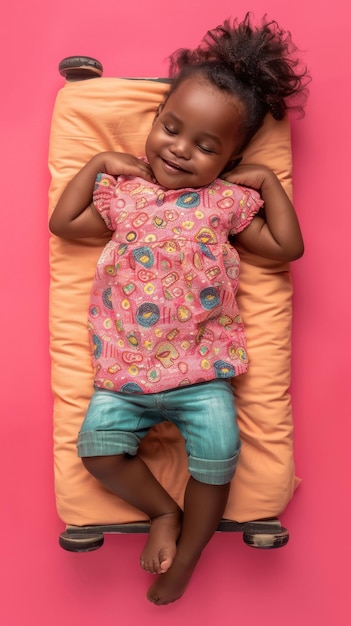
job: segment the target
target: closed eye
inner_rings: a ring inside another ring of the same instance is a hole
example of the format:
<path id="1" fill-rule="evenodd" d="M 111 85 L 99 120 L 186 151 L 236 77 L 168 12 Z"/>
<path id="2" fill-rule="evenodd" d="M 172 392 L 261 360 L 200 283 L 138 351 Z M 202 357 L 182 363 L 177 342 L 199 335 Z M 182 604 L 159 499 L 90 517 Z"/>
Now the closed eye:
<path id="1" fill-rule="evenodd" d="M 198 148 L 203 152 L 207 154 L 215 154 L 215 151 L 213 149 L 206 146 L 200 145 L 198 145 Z"/>
<path id="2" fill-rule="evenodd" d="M 175 128 L 165 125 L 164 124 L 164 129 L 168 134 L 172 135 L 176 135 L 178 132 Z"/>

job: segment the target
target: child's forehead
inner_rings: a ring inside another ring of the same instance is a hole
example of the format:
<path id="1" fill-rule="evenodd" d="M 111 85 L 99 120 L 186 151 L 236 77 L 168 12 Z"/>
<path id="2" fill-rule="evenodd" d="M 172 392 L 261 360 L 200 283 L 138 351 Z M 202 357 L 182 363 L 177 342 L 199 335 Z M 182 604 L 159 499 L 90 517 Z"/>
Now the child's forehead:
<path id="1" fill-rule="evenodd" d="M 230 110 L 231 114 L 243 112 L 243 106 L 241 101 L 237 95 L 221 89 L 204 77 L 195 75 L 197 76 L 185 79 L 171 92 L 166 101 L 163 110 L 175 114 L 180 110 L 184 113 L 191 112 L 199 113 L 204 112 L 210 116 L 213 109 L 226 109 Z"/>

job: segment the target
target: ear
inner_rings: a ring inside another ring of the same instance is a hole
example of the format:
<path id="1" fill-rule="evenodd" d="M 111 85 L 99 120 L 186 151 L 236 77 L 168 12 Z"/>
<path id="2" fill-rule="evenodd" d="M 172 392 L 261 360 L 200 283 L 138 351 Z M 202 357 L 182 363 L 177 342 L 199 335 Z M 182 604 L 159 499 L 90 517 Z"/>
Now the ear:
<path id="1" fill-rule="evenodd" d="M 162 111 L 164 107 L 164 103 L 161 103 L 158 107 L 154 118 L 153 121 L 153 125 L 157 119 Z"/>

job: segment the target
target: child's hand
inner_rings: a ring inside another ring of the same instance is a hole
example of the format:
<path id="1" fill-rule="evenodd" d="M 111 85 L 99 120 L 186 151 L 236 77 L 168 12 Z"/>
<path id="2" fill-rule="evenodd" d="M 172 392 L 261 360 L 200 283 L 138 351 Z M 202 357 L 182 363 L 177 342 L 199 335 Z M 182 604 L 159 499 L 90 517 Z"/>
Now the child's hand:
<path id="1" fill-rule="evenodd" d="M 99 161 L 99 168 L 101 172 L 116 176 L 121 175 L 141 177 L 152 182 L 156 182 L 149 164 L 131 154 L 115 152 L 103 152 L 96 157 Z"/>
<path id="2" fill-rule="evenodd" d="M 95 182 L 98 173 L 104 173 L 114 176 L 122 175 L 143 177 L 147 181 L 155 182 L 150 166 L 142 160 L 130 154 L 109 151 L 97 154 L 75 175 L 62 194 L 55 208 L 50 220 L 50 229 L 53 234 L 62 237 L 72 239 L 95 236 L 106 234 L 107 227 L 100 214 L 95 208 L 92 202 Z"/>
<path id="3" fill-rule="evenodd" d="M 229 182 L 243 186 L 249 187 L 259 191 L 266 185 L 271 183 L 276 182 L 276 175 L 267 167 L 262 165 L 248 164 L 239 164 L 235 169 L 224 174 L 223 178 Z"/>
<path id="4" fill-rule="evenodd" d="M 264 257 L 285 262 L 299 258 L 303 253 L 303 241 L 295 210 L 290 200 L 276 175 L 267 166 L 250 164 L 240 164 L 232 171 L 225 174 L 225 179 L 232 183 L 258 190 L 264 204 L 263 210 L 253 218 L 251 222 L 246 228 L 236 235 L 236 239 L 248 250 Z"/>

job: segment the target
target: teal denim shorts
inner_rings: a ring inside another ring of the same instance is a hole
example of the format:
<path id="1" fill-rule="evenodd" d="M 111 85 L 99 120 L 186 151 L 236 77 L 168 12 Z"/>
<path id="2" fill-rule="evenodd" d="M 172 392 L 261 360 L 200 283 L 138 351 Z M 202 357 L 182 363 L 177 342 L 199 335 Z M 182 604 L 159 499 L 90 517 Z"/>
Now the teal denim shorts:
<path id="1" fill-rule="evenodd" d="M 97 388 L 92 397 L 78 439 L 78 453 L 79 457 L 103 456 L 123 454 L 135 455 L 141 441 L 153 426 L 164 421 L 172 422 L 180 431 L 185 441 L 190 474 L 198 481 L 209 484 L 226 484 L 234 477 L 240 449 L 239 429 L 237 423 L 234 397 L 230 380 L 216 379 L 208 382 L 169 390 L 154 394 L 123 393 Z"/>

